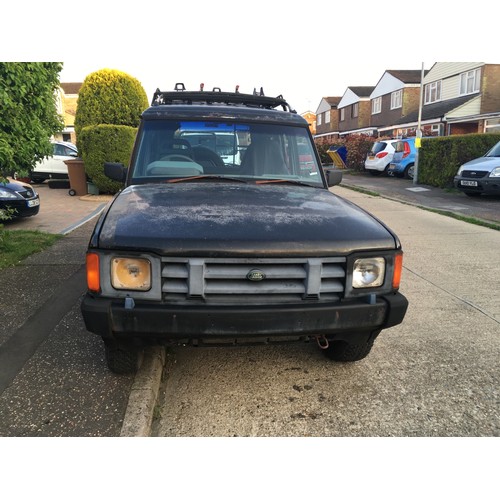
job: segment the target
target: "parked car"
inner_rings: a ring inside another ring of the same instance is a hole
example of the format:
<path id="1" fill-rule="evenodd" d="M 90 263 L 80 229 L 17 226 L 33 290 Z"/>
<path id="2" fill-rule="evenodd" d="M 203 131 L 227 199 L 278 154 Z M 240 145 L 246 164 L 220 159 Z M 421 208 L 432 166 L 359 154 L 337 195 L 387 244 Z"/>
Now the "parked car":
<path id="1" fill-rule="evenodd" d="M 458 170 L 457 174 L 454 178 L 454 184 L 457 189 L 463 192 L 468 196 L 474 197 L 486 194 L 500 195 L 500 142 L 499 142 L 483 156 L 470 161 L 462 165 Z"/>
<path id="2" fill-rule="evenodd" d="M 63 162 L 78 157 L 78 150 L 74 144 L 67 142 L 58 141 L 53 143 L 53 155 L 45 158 L 36 164 L 36 166 L 30 174 L 31 181 L 35 183 L 40 183 L 47 179 L 68 179 L 68 172 L 67 165 Z"/>
<path id="3" fill-rule="evenodd" d="M 379 332 L 403 322 L 409 301 L 398 291 L 403 255 L 399 238 L 375 217 L 330 191 L 330 187 L 340 184 L 343 171 L 333 168 L 323 170 L 306 120 L 294 112 L 282 97 L 225 92 L 187 91 L 162 92 L 156 90 L 151 107 L 143 112 L 130 165 L 105 163 L 105 175 L 126 185 L 101 214 L 89 242 L 87 257 L 87 292 L 80 306 L 87 330 L 103 338 L 107 366 L 116 373 L 134 372 L 139 365 L 141 348 L 149 344 L 235 345 L 313 340 L 332 361 L 352 362 L 367 357 Z M 240 164 L 210 164 L 182 138 L 203 127 L 246 137 Z"/>
<path id="4" fill-rule="evenodd" d="M 373 175 L 379 175 L 385 172 L 393 157 L 395 151 L 394 144 L 398 141 L 395 139 L 379 141 L 374 142 L 365 162 L 365 169 Z"/>
<path id="5" fill-rule="evenodd" d="M 28 184 L 14 180 L 8 179 L 8 182 L 0 182 L 0 212 L 13 217 L 24 217 L 36 215 L 39 211 L 40 201 L 38 193 Z"/>
<path id="6" fill-rule="evenodd" d="M 414 175 L 414 166 L 416 153 L 415 142 L 415 137 L 398 140 L 393 145 L 395 150 L 392 161 L 390 163 L 387 169 L 387 174 L 391 176 L 404 177 L 404 178 L 413 179 Z"/>

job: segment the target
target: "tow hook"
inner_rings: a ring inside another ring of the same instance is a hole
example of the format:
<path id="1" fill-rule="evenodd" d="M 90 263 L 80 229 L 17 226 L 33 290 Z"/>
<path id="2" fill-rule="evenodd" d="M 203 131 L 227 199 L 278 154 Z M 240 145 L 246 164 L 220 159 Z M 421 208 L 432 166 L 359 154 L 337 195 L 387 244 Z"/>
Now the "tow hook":
<path id="1" fill-rule="evenodd" d="M 324 349 L 322 350 L 328 349 L 329 345 L 329 343 L 326 337 L 324 335 L 322 336 L 316 336 L 316 340 L 318 345 L 320 349 Z"/>

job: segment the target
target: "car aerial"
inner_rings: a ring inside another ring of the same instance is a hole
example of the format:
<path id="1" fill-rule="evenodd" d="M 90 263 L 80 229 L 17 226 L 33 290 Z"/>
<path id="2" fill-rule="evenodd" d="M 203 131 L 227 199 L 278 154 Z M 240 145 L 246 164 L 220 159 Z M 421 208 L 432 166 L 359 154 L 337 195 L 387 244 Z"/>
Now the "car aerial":
<path id="1" fill-rule="evenodd" d="M 471 197 L 476 197 L 483 194 L 500 195 L 500 141 L 495 146 L 488 151 L 484 156 L 474 159 L 460 166 L 454 180 L 454 184 L 456 188 Z"/>
<path id="2" fill-rule="evenodd" d="M 26 217 L 35 215 L 39 212 L 40 204 L 39 194 L 28 184 L 16 180 L 6 179 L 7 182 L 0 182 L 0 212 L 5 216 L 14 218 L 21 217 Z"/>
<path id="3" fill-rule="evenodd" d="M 107 162 L 104 167 L 107 177 L 124 183 L 124 187 L 105 208 L 95 226 L 89 242 L 86 256 L 87 290 L 80 307 L 87 330 L 102 337 L 108 368 L 117 374 L 137 371 L 143 347 L 150 344 L 203 346 L 312 341 L 332 360 L 350 362 L 367 357 L 379 332 L 402 322 L 409 302 L 399 291 L 403 253 L 399 238 L 377 218 L 329 190 L 342 181 L 341 169 L 323 169 L 307 122 L 280 96 L 214 91 L 186 91 L 183 84 L 176 84 L 174 91 L 155 91 L 151 106 L 143 112 L 129 166 Z M 216 140 L 193 144 L 188 140 L 206 128 L 210 133 L 241 148 L 230 164 L 220 160 Z"/>
<path id="4" fill-rule="evenodd" d="M 405 138 L 396 141 L 393 145 L 395 151 L 392 159 L 387 169 L 387 174 L 390 176 L 403 177 L 409 179 L 413 179 L 414 175 L 414 166 L 416 153 L 415 142 L 415 137 Z"/>
<path id="5" fill-rule="evenodd" d="M 33 183 L 41 183 L 48 179 L 68 179 L 68 170 L 67 166 L 64 162 L 78 157 L 78 151 L 75 145 L 69 142 L 57 141 L 53 143 L 53 155 L 45 158 L 37 163 L 30 174 L 30 178 Z"/>
<path id="6" fill-rule="evenodd" d="M 386 172 L 388 166 L 392 160 L 395 151 L 394 144 L 398 141 L 394 139 L 389 139 L 387 140 L 382 140 L 374 142 L 369 152 L 365 161 L 365 168 L 371 175 L 379 175 Z"/>

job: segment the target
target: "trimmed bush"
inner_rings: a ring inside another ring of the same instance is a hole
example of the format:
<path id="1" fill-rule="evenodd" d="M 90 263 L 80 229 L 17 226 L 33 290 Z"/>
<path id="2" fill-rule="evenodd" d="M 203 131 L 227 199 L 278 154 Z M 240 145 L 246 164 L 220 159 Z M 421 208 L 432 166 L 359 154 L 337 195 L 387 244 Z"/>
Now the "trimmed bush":
<path id="1" fill-rule="evenodd" d="M 133 142 L 142 112 L 148 107 L 148 101 L 146 93 L 138 80 L 127 74 L 117 70 L 103 69 L 87 75 L 80 89 L 75 119 L 75 128 L 77 147 L 85 165 L 86 173 L 102 193 L 116 193 L 121 187 L 118 183 L 107 178 L 104 174 L 104 161 L 114 161 L 128 164 L 133 146 Z M 94 128 L 103 125 L 111 125 L 124 127 L 98 128 Z"/>
<path id="2" fill-rule="evenodd" d="M 104 125 L 87 126 L 80 131 L 79 138 L 81 146 L 81 153 L 87 175 L 102 193 L 108 193 L 113 194 L 119 191 L 123 185 L 108 178 L 104 174 L 103 166 L 105 162 L 118 162 L 128 165 L 130 160 L 131 155 L 137 130 L 136 128 L 122 125 Z"/>
<path id="3" fill-rule="evenodd" d="M 424 184 L 444 188 L 453 186 L 453 179 L 461 165 L 471 160 L 482 156 L 500 140 L 500 134 L 468 134 L 464 135 L 459 135 L 440 137 L 429 139 L 422 138 L 422 145 L 419 152 L 418 167 L 418 182 Z"/>
<path id="4" fill-rule="evenodd" d="M 104 124 L 123 125 L 138 127 L 141 113 L 148 107 L 148 101 L 146 93 L 139 81 L 133 77 L 121 71 L 109 69 L 103 69 L 90 74 L 85 78 L 78 95 L 78 101 L 75 119 L 75 131 L 77 138 L 82 129 L 87 126 Z"/>

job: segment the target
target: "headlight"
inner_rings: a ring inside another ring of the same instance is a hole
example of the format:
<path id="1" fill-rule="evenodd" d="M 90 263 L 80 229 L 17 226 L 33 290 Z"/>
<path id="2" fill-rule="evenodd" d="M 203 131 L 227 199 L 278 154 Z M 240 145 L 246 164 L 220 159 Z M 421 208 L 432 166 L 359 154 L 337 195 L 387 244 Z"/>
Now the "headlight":
<path id="1" fill-rule="evenodd" d="M 500 167 L 496 167 L 490 172 L 489 177 L 500 177 Z"/>
<path id="2" fill-rule="evenodd" d="M 3 199 L 11 199 L 15 200 L 19 198 L 14 194 L 14 193 L 7 189 L 0 187 L 0 198 Z"/>
<path id="3" fill-rule="evenodd" d="M 381 257 L 375 258 L 366 258 L 358 259 L 354 262 L 353 275 L 353 282 L 352 284 L 353 288 L 358 288 L 377 287 L 383 285 L 385 274 L 385 259 Z"/>
<path id="4" fill-rule="evenodd" d="M 146 259 L 126 258 L 113 258 L 111 262 L 111 278 L 112 286 L 116 289 L 125 289 L 143 291 L 151 290 L 151 265 L 150 261 Z"/>

